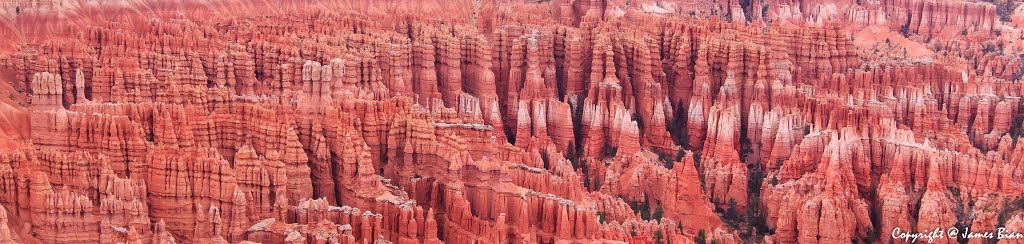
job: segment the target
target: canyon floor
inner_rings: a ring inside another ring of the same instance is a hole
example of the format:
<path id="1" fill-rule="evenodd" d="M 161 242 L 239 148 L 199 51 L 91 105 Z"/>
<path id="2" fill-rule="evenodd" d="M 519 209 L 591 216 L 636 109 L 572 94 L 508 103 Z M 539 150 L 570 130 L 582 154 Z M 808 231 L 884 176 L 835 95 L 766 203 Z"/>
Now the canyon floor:
<path id="1" fill-rule="evenodd" d="M 11 0 L 0 2 L 0 243 L 891 243 L 913 242 L 896 234 L 951 229 L 1024 232 L 1024 28 L 1024 3 L 1008 0 L 728 0 L 295 0 Z M 1023 243 L 1024 239 L 984 239 L 942 236 L 931 243 Z"/>

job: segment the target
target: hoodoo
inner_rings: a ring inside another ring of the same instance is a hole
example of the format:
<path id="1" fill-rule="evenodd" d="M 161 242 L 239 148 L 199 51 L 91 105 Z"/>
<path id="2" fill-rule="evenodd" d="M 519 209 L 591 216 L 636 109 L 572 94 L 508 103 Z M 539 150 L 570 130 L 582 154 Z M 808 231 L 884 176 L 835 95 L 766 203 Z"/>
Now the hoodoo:
<path id="1" fill-rule="evenodd" d="M 1012 0 L 727 0 L 130 0 L 9 0 L 0 2 L 0 243 L 779 243 L 883 243 L 909 241 L 893 233 L 924 233 L 937 229 L 1024 233 L 1024 3 Z M 1014 243 L 1024 241 L 963 235 L 944 243 Z"/>

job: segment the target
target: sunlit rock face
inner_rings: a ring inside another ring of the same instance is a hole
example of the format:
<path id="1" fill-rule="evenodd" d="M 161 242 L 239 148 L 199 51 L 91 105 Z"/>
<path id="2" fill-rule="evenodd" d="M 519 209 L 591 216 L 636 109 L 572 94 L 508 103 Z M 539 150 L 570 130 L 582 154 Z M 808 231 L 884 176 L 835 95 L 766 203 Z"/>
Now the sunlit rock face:
<path id="1" fill-rule="evenodd" d="M 300 1 L 211 0 L 29 1 L 0 2 L 0 244 L 15 243 L 802 243 L 901 242 L 890 233 L 968 227 L 975 232 L 1024 229 L 1023 63 L 1024 5 L 1013 1 L 924 1 L 754 0 L 750 1 L 502 0 L 350 0 Z"/>

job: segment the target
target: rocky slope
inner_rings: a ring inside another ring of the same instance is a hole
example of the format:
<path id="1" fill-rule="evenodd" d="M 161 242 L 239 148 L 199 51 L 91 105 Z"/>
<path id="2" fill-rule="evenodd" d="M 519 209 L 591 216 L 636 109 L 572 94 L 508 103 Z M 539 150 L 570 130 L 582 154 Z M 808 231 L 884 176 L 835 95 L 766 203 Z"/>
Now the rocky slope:
<path id="1" fill-rule="evenodd" d="M 896 228 L 915 231 L 970 226 L 972 230 L 1024 229 L 1024 144 L 1021 140 L 1024 117 L 1020 29 L 1024 10 L 1002 11 L 1014 2 L 922 1 L 568 1 L 279 1 L 93 1 L 63 0 L 0 2 L 0 198 L 0 243 L 711 243 L 831 243 L 896 241 L 889 234 Z"/>

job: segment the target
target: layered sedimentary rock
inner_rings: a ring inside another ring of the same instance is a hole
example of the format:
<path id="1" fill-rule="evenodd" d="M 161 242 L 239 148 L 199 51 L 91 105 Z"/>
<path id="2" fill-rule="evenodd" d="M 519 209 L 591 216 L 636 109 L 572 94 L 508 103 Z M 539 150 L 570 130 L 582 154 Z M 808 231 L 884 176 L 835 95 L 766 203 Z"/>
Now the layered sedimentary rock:
<path id="1" fill-rule="evenodd" d="M 248 1 L 132 1 L 119 4 L 66 0 L 0 2 L 0 51 L 0 205 L 0 243 L 570 243 L 615 242 L 637 243 L 742 242 L 807 243 L 890 242 L 892 230 L 922 231 L 966 225 L 977 230 L 1020 229 L 1024 156 L 1020 31 L 1004 9 L 1014 4 L 959 1 L 548 1 Z"/>

